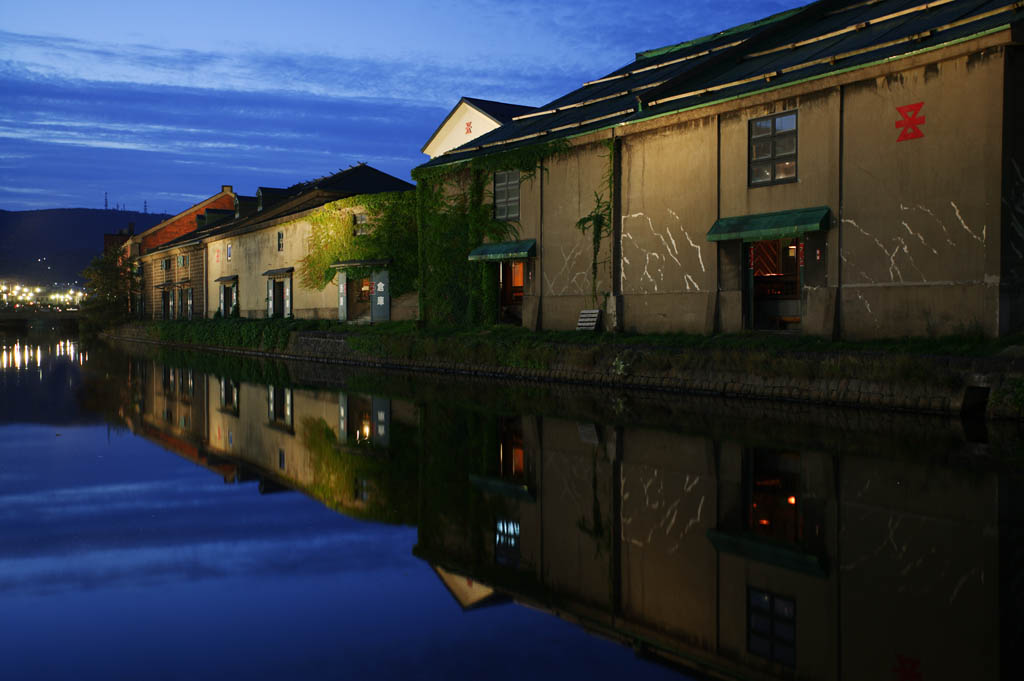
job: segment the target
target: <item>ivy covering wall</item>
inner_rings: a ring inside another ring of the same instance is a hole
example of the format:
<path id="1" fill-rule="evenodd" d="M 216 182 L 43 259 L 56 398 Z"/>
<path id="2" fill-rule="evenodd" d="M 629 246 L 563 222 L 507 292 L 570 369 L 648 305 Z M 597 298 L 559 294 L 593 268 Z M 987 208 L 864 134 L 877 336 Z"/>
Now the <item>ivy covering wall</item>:
<path id="1" fill-rule="evenodd" d="M 330 266 L 338 261 L 391 259 L 389 270 L 391 295 L 395 297 L 417 290 L 419 273 L 416 207 L 416 192 L 404 191 L 353 196 L 326 204 L 307 218 L 311 225 L 307 253 L 298 267 L 301 284 L 307 288 L 321 290 L 335 278 L 337 271 Z M 373 267 L 347 269 L 348 275 L 353 278 L 370 277 Z M 357 234 L 353 216 L 359 213 L 367 214 L 367 224 L 358 226 L 365 232 Z"/>
<path id="2" fill-rule="evenodd" d="M 541 169 L 544 159 L 565 152 L 568 146 L 564 139 L 442 166 L 419 168 L 412 173 L 417 185 L 417 219 L 420 233 L 419 248 L 420 318 L 430 324 L 450 326 L 474 326 L 496 322 L 498 289 L 496 264 L 467 261 L 470 251 L 486 241 L 496 242 L 518 239 L 519 223 L 494 220 L 491 203 L 493 172 L 504 170 L 520 170 L 522 182 L 532 180 Z"/>

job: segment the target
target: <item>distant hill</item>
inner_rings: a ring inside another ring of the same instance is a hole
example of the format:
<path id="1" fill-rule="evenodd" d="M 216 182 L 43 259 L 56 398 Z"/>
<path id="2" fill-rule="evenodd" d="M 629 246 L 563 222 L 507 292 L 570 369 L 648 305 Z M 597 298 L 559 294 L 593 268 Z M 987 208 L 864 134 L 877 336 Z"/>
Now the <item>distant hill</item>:
<path id="1" fill-rule="evenodd" d="M 80 273 L 103 248 L 103 235 L 129 229 L 132 222 L 136 234 L 172 217 L 166 214 L 154 214 L 129 211 L 90 209 L 48 209 L 23 211 L 0 211 L 0 278 L 13 277 L 36 283 L 62 282 L 81 279 Z"/>

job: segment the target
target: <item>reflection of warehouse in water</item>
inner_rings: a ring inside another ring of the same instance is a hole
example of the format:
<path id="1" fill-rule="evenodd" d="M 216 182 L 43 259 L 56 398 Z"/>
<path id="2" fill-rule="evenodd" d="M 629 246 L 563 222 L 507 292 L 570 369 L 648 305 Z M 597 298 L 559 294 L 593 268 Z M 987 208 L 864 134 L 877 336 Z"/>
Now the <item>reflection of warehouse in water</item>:
<path id="1" fill-rule="evenodd" d="M 259 385 L 141 360 L 132 363 L 134 405 L 128 422 L 132 430 L 175 452 L 222 475 L 227 482 L 258 482 L 261 494 L 297 488 L 338 511 L 385 521 L 413 522 L 402 503 L 390 497 L 414 498 L 415 489 L 394 489 L 415 484 L 415 476 L 394 475 L 394 469 L 404 469 L 391 449 L 393 421 L 397 424 L 400 444 L 416 420 L 415 408 L 411 403 L 357 393 L 300 389 L 285 384 Z"/>
<path id="2" fill-rule="evenodd" d="M 456 601 L 467 611 L 513 599 L 685 668 L 724 678 L 898 679 L 895 669 L 926 679 L 1012 679 L 1013 603 L 1021 598 L 1012 584 L 1017 539 L 1005 527 L 1020 516 L 1013 484 L 971 454 L 961 435 L 925 424 L 912 433 L 834 431 L 748 425 L 706 434 L 689 434 L 638 425 L 614 428 L 550 417 L 490 414 L 434 401 L 421 404 L 360 393 L 253 384 L 138 360 L 133 365 L 133 430 L 234 482 L 258 481 L 263 492 L 294 488 L 347 515 L 418 526 L 416 555 L 428 562 Z M 923 454 L 906 454 L 911 439 Z"/>
<path id="3" fill-rule="evenodd" d="M 1000 542 L 1000 529 L 1011 516 L 1004 483 L 997 474 L 959 469 L 942 459 L 891 459 L 883 452 L 841 457 L 811 448 L 774 447 L 638 427 L 617 429 L 550 418 L 523 417 L 499 422 L 500 442 L 491 442 L 491 461 L 466 479 L 475 491 L 458 511 L 425 501 L 416 554 L 435 567 L 446 584 L 469 580 L 475 591 L 453 594 L 459 602 L 509 597 L 686 668 L 725 678 L 887 679 L 918 670 L 924 679 L 1006 679 L 1009 635 L 998 624 L 1010 609 L 1000 599 L 1010 580 L 999 577 L 1011 554 Z"/>

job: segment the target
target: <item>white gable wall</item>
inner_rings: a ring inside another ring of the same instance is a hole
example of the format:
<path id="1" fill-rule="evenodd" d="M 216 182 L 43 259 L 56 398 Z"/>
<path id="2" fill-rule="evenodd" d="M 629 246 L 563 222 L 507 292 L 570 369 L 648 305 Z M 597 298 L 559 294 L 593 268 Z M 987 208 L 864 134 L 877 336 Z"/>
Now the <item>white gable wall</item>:
<path id="1" fill-rule="evenodd" d="M 439 129 L 433 138 L 423 149 L 424 153 L 433 158 L 464 144 L 501 126 L 495 120 L 465 102 L 461 102 L 453 111 Z"/>

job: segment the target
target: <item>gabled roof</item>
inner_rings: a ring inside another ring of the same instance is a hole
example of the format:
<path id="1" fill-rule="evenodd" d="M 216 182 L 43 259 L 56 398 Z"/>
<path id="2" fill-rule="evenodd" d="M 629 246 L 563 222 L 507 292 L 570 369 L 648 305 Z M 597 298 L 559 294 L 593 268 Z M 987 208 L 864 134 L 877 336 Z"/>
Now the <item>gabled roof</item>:
<path id="1" fill-rule="evenodd" d="M 919 0 L 820 0 L 815 3 L 694 40 L 638 53 L 634 61 L 528 113 L 515 116 L 512 121 L 420 166 L 430 167 L 639 121 L 848 71 L 966 40 L 1024 20 L 1024 7 L 1006 0 L 937 0 L 926 3 Z"/>
<path id="2" fill-rule="evenodd" d="M 259 229 L 305 211 L 310 210 L 334 201 L 356 195 L 413 190 L 416 186 L 362 163 L 361 163 L 332 175 L 293 185 L 287 189 L 275 190 L 275 202 L 261 211 L 194 234 L 194 238 L 209 238 Z"/>
<path id="3" fill-rule="evenodd" d="M 495 101 L 477 98 L 464 97 L 459 101 L 468 103 L 493 119 L 499 124 L 503 124 L 509 122 L 516 116 L 524 114 L 534 110 L 536 107 Z"/>
<path id="4" fill-rule="evenodd" d="M 475 109 L 492 120 L 496 124 L 500 126 L 510 122 L 516 117 L 533 111 L 536 107 L 501 102 L 483 99 L 467 97 L 462 97 L 450 111 L 421 148 L 422 153 L 427 153 L 426 150 L 442 131 L 462 105 L 466 105 Z"/>
<path id="5" fill-rule="evenodd" d="M 146 230 L 135 235 L 134 239 L 140 241 L 145 236 L 155 232 L 175 222 L 185 216 L 191 214 L 200 212 L 207 206 L 226 195 L 234 196 L 232 185 L 222 185 L 222 190 L 216 194 L 200 202 Z"/>

